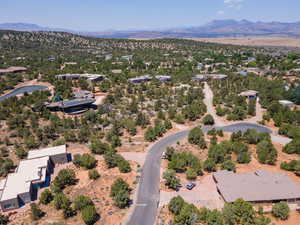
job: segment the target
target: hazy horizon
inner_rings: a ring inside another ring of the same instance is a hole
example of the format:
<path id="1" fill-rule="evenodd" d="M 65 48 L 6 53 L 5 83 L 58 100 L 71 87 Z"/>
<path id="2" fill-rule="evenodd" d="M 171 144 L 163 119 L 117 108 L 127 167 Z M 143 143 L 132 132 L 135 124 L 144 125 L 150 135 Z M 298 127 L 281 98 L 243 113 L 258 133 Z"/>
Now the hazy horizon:
<path id="1" fill-rule="evenodd" d="M 191 0 L 184 2 L 177 0 L 170 1 L 170 0 L 161 1 L 115 0 L 110 1 L 98 0 L 87 0 L 83 2 L 79 0 L 67 0 L 63 1 L 55 0 L 48 2 L 33 0 L 22 1 L 14 0 L 1 2 L 0 23 L 27 23 L 36 24 L 44 27 L 59 28 L 81 31 L 133 30 L 137 30 L 166 29 L 171 28 L 201 26 L 213 20 L 222 20 L 226 19 L 258 21 L 271 22 L 271 21 L 288 22 L 300 21 L 298 14 L 300 7 L 300 2 L 296 0 L 278 1 L 268 0 Z"/>

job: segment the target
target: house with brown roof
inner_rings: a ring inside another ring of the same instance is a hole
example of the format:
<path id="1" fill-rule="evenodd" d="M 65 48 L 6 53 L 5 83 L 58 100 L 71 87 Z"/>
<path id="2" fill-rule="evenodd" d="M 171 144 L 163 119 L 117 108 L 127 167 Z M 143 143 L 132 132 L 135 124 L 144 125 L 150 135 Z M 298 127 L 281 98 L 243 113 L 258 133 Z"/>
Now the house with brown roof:
<path id="1" fill-rule="evenodd" d="M 238 174 L 231 171 L 222 170 L 217 172 L 213 173 L 213 178 L 216 183 L 217 189 L 220 195 L 221 195 L 225 202 L 231 203 L 240 198 L 244 199 L 246 201 L 256 203 L 271 203 L 281 201 L 294 202 L 300 200 L 300 186 L 295 182 L 286 174 L 275 173 L 271 173 L 267 171 L 263 170 L 256 171 L 245 173 Z"/>

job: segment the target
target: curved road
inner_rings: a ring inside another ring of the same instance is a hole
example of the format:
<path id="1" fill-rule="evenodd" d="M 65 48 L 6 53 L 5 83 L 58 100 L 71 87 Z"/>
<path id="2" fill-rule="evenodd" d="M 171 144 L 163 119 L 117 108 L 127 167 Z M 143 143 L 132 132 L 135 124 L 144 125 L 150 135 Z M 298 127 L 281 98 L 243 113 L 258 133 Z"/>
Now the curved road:
<path id="1" fill-rule="evenodd" d="M 11 97 L 21 94 L 34 92 L 34 91 L 46 89 L 48 88 L 47 86 L 39 85 L 27 85 L 29 86 L 25 86 L 17 88 L 13 90 L 7 94 L 6 94 L 2 96 L 0 96 L 0 102 Z"/>
<path id="2" fill-rule="evenodd" d="M 184 130 L 171 135 L 164 138 L 159 141 L 152 146 L 148 152 L 141 176 L 137 197 L 134 210 L 131 216 L 127 225 L 153 225 L 155 221 L 159 202 L 159 195 L 160 173 L 161 156 L 167 147 L 181 140 L 187 136 L 190 130 Z M 255 124 L 249 123 L 238 123 L 232 125 L 221 127 L 215 127 L 217 129 L 222 129 L 223 131 L 230 132 L 245 131 L 250 128 L 255 129 L 259 132 L 266 132 L 271 133 L 271 130 L 263 126 Z M 214 127 L 204 127 L 201 129 L 206 132 Z"/>

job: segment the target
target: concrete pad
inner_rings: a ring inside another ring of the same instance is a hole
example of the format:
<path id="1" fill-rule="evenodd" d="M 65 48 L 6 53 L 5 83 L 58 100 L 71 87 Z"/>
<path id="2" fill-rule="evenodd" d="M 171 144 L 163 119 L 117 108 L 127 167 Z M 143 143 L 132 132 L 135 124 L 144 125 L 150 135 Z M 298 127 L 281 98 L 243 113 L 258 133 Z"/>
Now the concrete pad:
<path id="1" fill-rule="evenodd" d="M 146 158 L 146 154 L 148 153 L 131 152 L 121 152 L 120 154 L 127 160 L 133 161 L 138 163 L 141 166 L 143 166 Z"/>
<path id="2" fill-rule="evenodd" d="M 207 175 L 204 179 L 200 181 L 196 181 L 196 186 L 195 188 L 191 190 L 187 190 L 185 186 L 187 184 L 182 184 L 183 186 L 178 192 L 174 191 L 170 192 L 162 191 L 160 193 L 160 202 L 159 207 L 163 206 L 169 203 L 169 202 L 173 197 L 180 196 L 186 201 L 195 205 L 199 207 L 206 207 L 210 209 L 222 209 L 224 205 L 224 202 L 222 198 L 217 191 L 216 185 L 212 177 L 212 175 Z"/>

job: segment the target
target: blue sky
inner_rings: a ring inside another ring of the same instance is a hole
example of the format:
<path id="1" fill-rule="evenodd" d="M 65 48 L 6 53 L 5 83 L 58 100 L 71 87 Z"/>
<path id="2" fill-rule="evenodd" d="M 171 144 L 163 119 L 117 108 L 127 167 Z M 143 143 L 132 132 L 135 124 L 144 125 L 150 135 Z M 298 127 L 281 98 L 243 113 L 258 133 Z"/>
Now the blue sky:
<path id="1" fill-rule="evenodd" d="M 215 19 L 247 19 L 253 21 L 278 21 L 287 22 L 300 21 L 300 0 L 0 0 L 0 23 L 11 22 L 22 22 L 38 24 L 44 26 L 64 28 L 86 31 L 97 31 L 115 29 L 115 30 L 138 29 L 145 29 L 168 28 L 186 26 L 197 26 L 202 25 Z"/>

